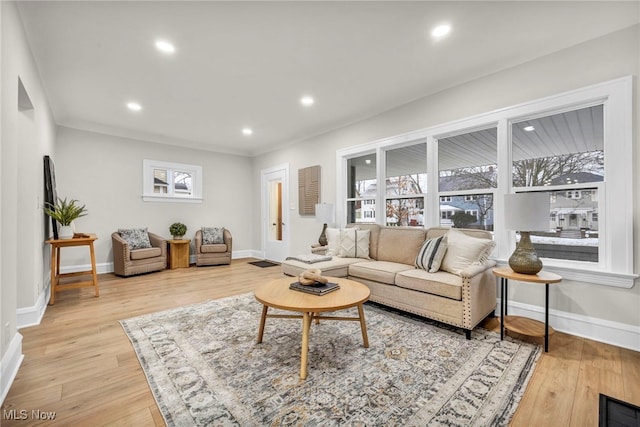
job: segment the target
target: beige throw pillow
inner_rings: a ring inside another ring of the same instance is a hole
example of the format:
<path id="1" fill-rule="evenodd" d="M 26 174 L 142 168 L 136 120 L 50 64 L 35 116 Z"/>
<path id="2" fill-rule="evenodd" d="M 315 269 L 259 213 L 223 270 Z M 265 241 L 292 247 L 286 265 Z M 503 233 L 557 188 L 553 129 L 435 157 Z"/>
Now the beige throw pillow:
<path id="1" fill-rule="evenodd" d="M 340 238 L 339 257 L 357 258 L 362 258 L 369 259 L 369 250 L 370 230 L 361 230 L 354 228 L 340 229 Z"/>
<path id="2" fill-rule="evenodd" d="M 455 229 L 450 229 L 446 234 L 447 246 L 447 250 L 441 265 L 439 269 L 458 275 L 467 268 L 472 265 L 480 265 L 487 261 L 495 246 L 495 242 L 492 240 L 473 237 L 467 235 L 460 231 Z"/>

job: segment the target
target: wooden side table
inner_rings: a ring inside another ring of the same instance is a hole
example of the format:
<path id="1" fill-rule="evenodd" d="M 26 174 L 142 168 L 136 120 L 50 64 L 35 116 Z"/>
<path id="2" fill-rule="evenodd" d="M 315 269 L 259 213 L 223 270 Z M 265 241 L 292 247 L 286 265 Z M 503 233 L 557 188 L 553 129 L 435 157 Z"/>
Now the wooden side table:
<path id="1" fill-rule="evenodd" d="M 179 240 L 167 240 L 169 253 L 168 256 L 168 265 L 169 269 L 184 268 L 188 268 L 190 265 L 189 259 L 190 253 L 190 239 L 181 239 Z"/>
<path id="2" fill-rule="evenodd" d="M 98 237 L 94 234 L 87 234 L 86 237 L 75 237 L 71 239 L 50 239 L 45 242 L 51 244 L 51 292 L 49 304 L 54 305 L 56 292 L 69 289 L 91 286 L 95 287 L 95 296 L 99 297 L 99 288 L 97 278 L 94 247 L 93 243 Z M 76 246 L 89 246 L 91 262 L 91 270 L 60 274 L 60 251 L 62 247 L 73 247 Z M 82 276 L 83 275 L 91 275 L 92 279 L 89 281 L 76 282 L 74 283 L 60 284 L 60 279 L 64 277 Z"/>
<path id="3" fill-rule="evenodd" d="M 544 346 L 545 352 L 548 352 L 548 344 L 549 334 L 554 332 L 553 328 L 550 328 L 548 320 L 549 314 L 549 284 L 554 283 L 558 283 L 562 281 L 562 277 L 554 273 L 542 271 L 535 275 L 530 275 L 517 273 L 508 267 L 497 267 L 492 270 L 494 275 L 501 278 L 501 318 L 500 327 L 501 341 L 504 337 L 504 333 L 505 329 L 528 336 L 544 336 Z M 509 279 L 524 282 L 545 284 L 545 320 L 544 325 L 539 321 L 519 316 L 507 316 L 508 282 Z"/>

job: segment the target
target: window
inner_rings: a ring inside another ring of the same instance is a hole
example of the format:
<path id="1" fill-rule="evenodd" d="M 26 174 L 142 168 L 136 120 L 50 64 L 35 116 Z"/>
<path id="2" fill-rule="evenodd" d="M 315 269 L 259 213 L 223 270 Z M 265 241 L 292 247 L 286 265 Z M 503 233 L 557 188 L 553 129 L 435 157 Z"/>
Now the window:
<path id="1" fill-rule="evenodd" d="M 599 187 L 584 187 L 604 182 L 604 125 L 603 104 L 587 107 L 512 123 L 513 166 L 512 170 L 513 188 L 518 191 L 553 189 L 559 191 L 550 191 L 550 230 L 532 233 L 532 241 L 540 257 L 599 263 L 599 238 L 587 237 L 586 231 L 593 231 L 599 236 L 599 224 L 592 220 L 592 214 L 598 211 Z"/>
<path id="2" fill-rule="evenodd" d="M 545 192 L 550 199 L 549 229 L 532 235 L 532 239 L 543 254 L 545 269 L 558 272 L 567 280 L 630 288 L 638 276 L 634 273 L 633 218 L 635 206 L 631 189 L 633 181 L 632 107 L 633 81 L 630 76 L 619 79 L 478 115 L 473 117 L 372 142 L 338 151 L 338 173 L 340 182 L 353 183 L 356 177 L 369 189 L 365 196 L 355 196 L 349 184 L 339 188 L 337 214 L 341 221 L 352 221 L 354 205 L 364 200 L 376 200 L 376 214 L 371 220 L 381 224 L 411 224 L 407 211 L 412 210 L 416 223 L 428 227 L 440 226 L 477 228 L 492 231 L 497 245 L 493 256 L 505 263 L 515 248 L 515 232 L 504 229 L 503 195 L 516 192 Z M 416 168 L 403 150 L 425 140 L 426 149 L 415 156 L 427 168 Z M 352 159 L 373 158 L 366 174 L 352 170 Z M 414 176 L 420 184 L 414 188 L 400 181 Z M 383 180 L 387 180 L 384 191 L 375 185 Z"/>
<path id="3" fill-rule="evenodd" d="M 424 193 L 426 193 L 427 180 L 426 167 L 426 143 L 420 143 L 386 151 L 386 165 L 385 169 L 386 175 L 386 195 L 385 204 L 387 225 L 408 226 L 424 226 Z"/>
<path id="4" fill-rule="evenodd" d="M 375 218 L 375 213 L 371 216 L 365 216 L 363 212 L 365 205 L 367 212 L 375 212 L 376 206 L 374 198 L 377 194 L 376 163 L 376 154 L 371 154 L 350 159 L 347 161 L 348 179 L 348 222 L 372 222 L 371 219 Z"/>
<path id="5" fill-rule="evenodd" d="M 143 160 L 143 201 L 149 201 L 172 202 L 183 202 L 198 203 L 202 201 L 202 167 L 198 166 L 157 161 L 149 160 Z"/>
<path id="6" fill-rule="evenodd" d="M 440 196 L 440 211 L 456 212 L 447 218 L 441 216 L 440 226 L 463 228 L 478 228 L 488 230 L 493 230 L 493 194 L 485 191 L 497 187 L 497 133 L 496 128 L 489 128 L 439 139 L 438 144 L 439 187 L 440 193 L 446 192 L 453 195 Z M 477 192 L 470 195 L 469 190 Z"/>

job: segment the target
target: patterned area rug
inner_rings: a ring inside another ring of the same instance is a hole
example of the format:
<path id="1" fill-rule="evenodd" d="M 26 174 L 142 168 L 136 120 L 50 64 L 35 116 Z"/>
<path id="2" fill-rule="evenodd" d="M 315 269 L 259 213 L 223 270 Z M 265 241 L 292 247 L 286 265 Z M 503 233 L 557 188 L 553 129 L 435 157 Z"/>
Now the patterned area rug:
<path id="1" fill-rule="evenodd" d="M 501 342 L 498 334 L 481 329 L 474 330 L 471 341 L 466 340 L 462 331 L 386 309 L 370 303 L 365 304 L 365 314 L 371 347 L 363 348 L 359 322 L 322 321 L 311 326 L 308 377 L 304 381 L 299 379 L 301 334 L 301 319 L 267 318 L 263 344 L 257 344 L 256 340 L 262 306 L 249 293 L 124 320 L 121 324 L 132 342 L 167 425 L 172 426 L 327 426 L 338 425 L 361 426 L 507 426 L 520 400 L 541 350 L 538 346 L 509 339 Z M 343 316 L 357 316 L 356 308 L 339 312 Z"/>

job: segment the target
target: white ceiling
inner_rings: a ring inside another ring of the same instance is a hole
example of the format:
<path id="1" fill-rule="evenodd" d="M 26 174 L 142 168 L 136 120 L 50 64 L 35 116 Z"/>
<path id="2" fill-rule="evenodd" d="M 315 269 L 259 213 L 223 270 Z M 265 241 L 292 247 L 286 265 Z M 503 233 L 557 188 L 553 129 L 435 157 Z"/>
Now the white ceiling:
<path id="1" fill-rule="evenodd" d="M 256 155 L 367 118 L 416 99 L 638 23 L 638 2 L 523 2 L 426 2 L 315 2 L 113 1 L 19 1 L 19 11 L 57 122 L 62 125 L 158 142 L 245 155 Z M 452 25 L 451 35 L 435 42 L 429 34 L 435 25 L 446 22 Z M 153 48 L 157 37 L 173 41 L 177 52 L 169 57 Z M 314 106 L 303 109 L 298 100 L 306 93 L 317 99 Z M 131 99 L 142 104 L 143 110 L 134 114 L 124 106 Z M 247 137 L 240 130 L 247 125 L 255 132 Z"/>

